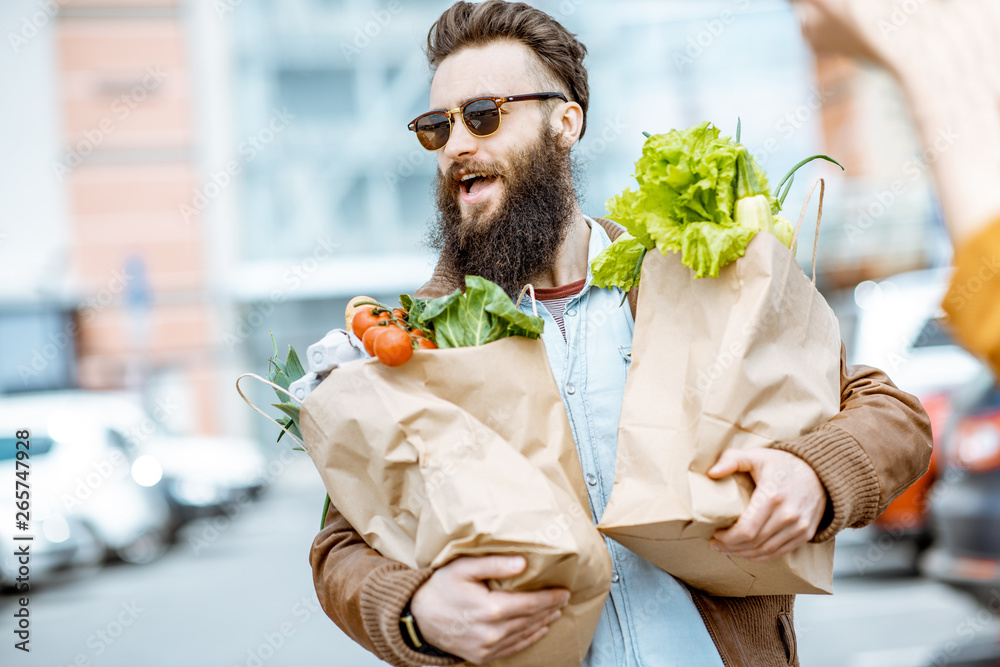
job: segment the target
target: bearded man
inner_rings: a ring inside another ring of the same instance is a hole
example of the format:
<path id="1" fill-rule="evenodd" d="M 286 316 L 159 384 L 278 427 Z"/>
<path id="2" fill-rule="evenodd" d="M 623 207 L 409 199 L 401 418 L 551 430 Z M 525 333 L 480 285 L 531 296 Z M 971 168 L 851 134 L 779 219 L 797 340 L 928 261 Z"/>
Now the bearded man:
<path id="1" fill-rule="evenodd" d="M 595 523 L 600 519 L 615 480 L 616 438 L 634 324 L 634 298 L 627 307 L 616 290 L 596 289 L 590 285 L 589 262 L 622 231 L 615 223 L 585 216 L 576 202 L 569 149 L 584 136 L 589 95 L 583 45 L 547 14 L 521 3 L 488 0 L 478 5 L 460 2 L 449 8 L 429 30 L 428 57 L 433 75 L 429 111 L 409 124 L 424 148 L 437 152 L 439 219 L 434 237 L 441 256 L 433 278 L 416 293 L 426 299 L 450 293 L 471 273 L 496 282 L 514 298 L 524 284 L 532 283 L 545 323 L 544 344 L 571 423 Z M 797 440 L 754 451 L 728 451 L 709 473 L 718 478 L 740 471 L 750 473 L 759 488 L 781 488 L 779 493 L 756 495 L 735 525 L 716 533 L 712 546 L 731 555 L 760 561 L 779 557 L 808 542 L 831 540 L 840 529 L 868 524 L 903 490 L 927 469 L 931 443 L 928 418 L 915 398 L 897 389 L 879 370 L 842 365 L 842 406 L 838 416 Z M 332 506 L 310 554 L 318 596 L 326 613 L 353 639 L 389 663 L 412 667 L 486 662 L 513 655 L 539 640 L 570 597 L 564 589 L 523 592 L 490 591 L 484 581 L 515 576 L 526 564 L 521 557 L 459 558 L 436 570 L 414 570 L 373 551 Z M 584 664 L 598 667 L 622 665 L 756 667 L 798 664 L 792 618 L 794 596 L 714 597 L 686 585 L 608 538 L 613 570 L 611 590 Z"/>

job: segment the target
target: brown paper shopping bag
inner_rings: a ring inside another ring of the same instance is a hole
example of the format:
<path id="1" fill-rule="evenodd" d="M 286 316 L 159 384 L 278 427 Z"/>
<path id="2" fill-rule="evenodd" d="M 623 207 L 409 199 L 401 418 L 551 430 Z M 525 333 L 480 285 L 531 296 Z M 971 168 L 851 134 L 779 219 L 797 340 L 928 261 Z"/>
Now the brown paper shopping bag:
<path id="1" fill-rule="evenodd" d="M 541 341 L 512 336 L 480 347 L 417 351 L 407 364 L 390 369 L 373 358 L 334 370 L 302 404 L 300 422 L 306 448 L 322 476 L 332 502 L 366 541 L 383 555 L 413 567 L 439 567 L 460 556 L 523 554 L 527 560 L 527 570 L 516 578 L 490 584 L 506 590 L 531 590 L 558 585 L 572 591 L 570 602 L 545 638 L 526 650 L 494 664 L 508 666 L 580 666 L 592 640 L 610 586 L 611 562 L 605 543 L 593 524 L 572 433 Z"/>
<path id="2" fill-rule="evenodd" d="M 687 583 L 711 594 L 729 596 L 832 592 L 833 542 L 808 544 L 779 559 L 762 563 L 725 556 L 707 547 L 714 530 L 732 525 L 748 502 L 754 483 L 743 473 L 715 481 L 705 474 L 726 448 L 766 447 L 773 441 L 795 439 L 837 414 L 840 402 L 840 342 L 838 322 L 829 306 L 804 274 L 790 251 L 771 234 L 760 232 L 753 238 L 743 257 L 723 268 L 717 278 L 696 279 L 675 253 L 648 252 L 643 262 L 630 369 L 618 433 L 616 480 L 598 530 Z"/>

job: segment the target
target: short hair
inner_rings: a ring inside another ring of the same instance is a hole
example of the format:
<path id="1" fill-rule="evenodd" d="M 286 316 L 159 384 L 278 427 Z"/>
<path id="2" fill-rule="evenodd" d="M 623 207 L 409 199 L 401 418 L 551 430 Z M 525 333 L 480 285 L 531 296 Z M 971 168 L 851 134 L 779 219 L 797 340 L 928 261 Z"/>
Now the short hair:
<path id="1" fill-rule="evenodd" d="M 545 12 L 521 2 L 508 2 L 504 0 L 487 0 L 481 3 L 458 2 L 446 10 L 430 28 L 427 39 L 427 57 L 431 70 L 435 71 L 445 58 L 465 48 L 485 46 L 496 41 L 510 40 L 522 43 L 538 56 L 546 71 L 538 72 L 535 66 L 529 65 L 541 83 L 549 79 L 563 89 L 569 99 L 578 103 L 583 111 L 582 137 L 586 129 L 586 116 L 589 100 L 588 72 L 582 63 L 588 50 L 573 34 Z"/>

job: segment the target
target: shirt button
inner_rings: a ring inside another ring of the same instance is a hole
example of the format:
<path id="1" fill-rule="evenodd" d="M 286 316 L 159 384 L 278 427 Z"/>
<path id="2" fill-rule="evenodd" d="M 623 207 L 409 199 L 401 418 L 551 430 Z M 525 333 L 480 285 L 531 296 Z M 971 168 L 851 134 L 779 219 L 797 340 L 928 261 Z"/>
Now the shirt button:
<path id="1" fill-rule="evenodd" d="M 616 583 L 618 582 L 620 578 L 617 572 L 614 572 L 611 577 L 611 581 L 612 583 Z"/>
<path id="2" fill-rule="evenodd" d="M 589 485 L 593 486 L 597 484 L 597 478 L 593 474 L 590 474 L 586 475 L 586 480 Z"/>
<path id="3" fill-rule="evenodd" d="M 565 312 L 566 316 L 572 317 L 576 315 L 576 310 L 574 309 L 570 309 Z"/>
<path id="4" fill-rule="evenodd" d="M 566 393 L 571 395 L 575 393 L 575 386 L 571 384 L 567 384 L 565 388 Z"/>

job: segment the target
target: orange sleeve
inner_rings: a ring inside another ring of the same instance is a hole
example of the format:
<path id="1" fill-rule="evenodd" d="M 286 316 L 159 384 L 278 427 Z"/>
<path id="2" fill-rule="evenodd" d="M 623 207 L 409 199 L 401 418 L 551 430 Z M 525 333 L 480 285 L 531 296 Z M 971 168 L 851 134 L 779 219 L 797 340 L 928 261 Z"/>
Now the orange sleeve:
<path id="1" fill-rule="evenodd" d="M 1000 217 L 990 224 L 956 250 L 955 257 L 955 271 L 943 304 L 957 341 L 988 363 L 996 374 L 1000 377 Z"/>

